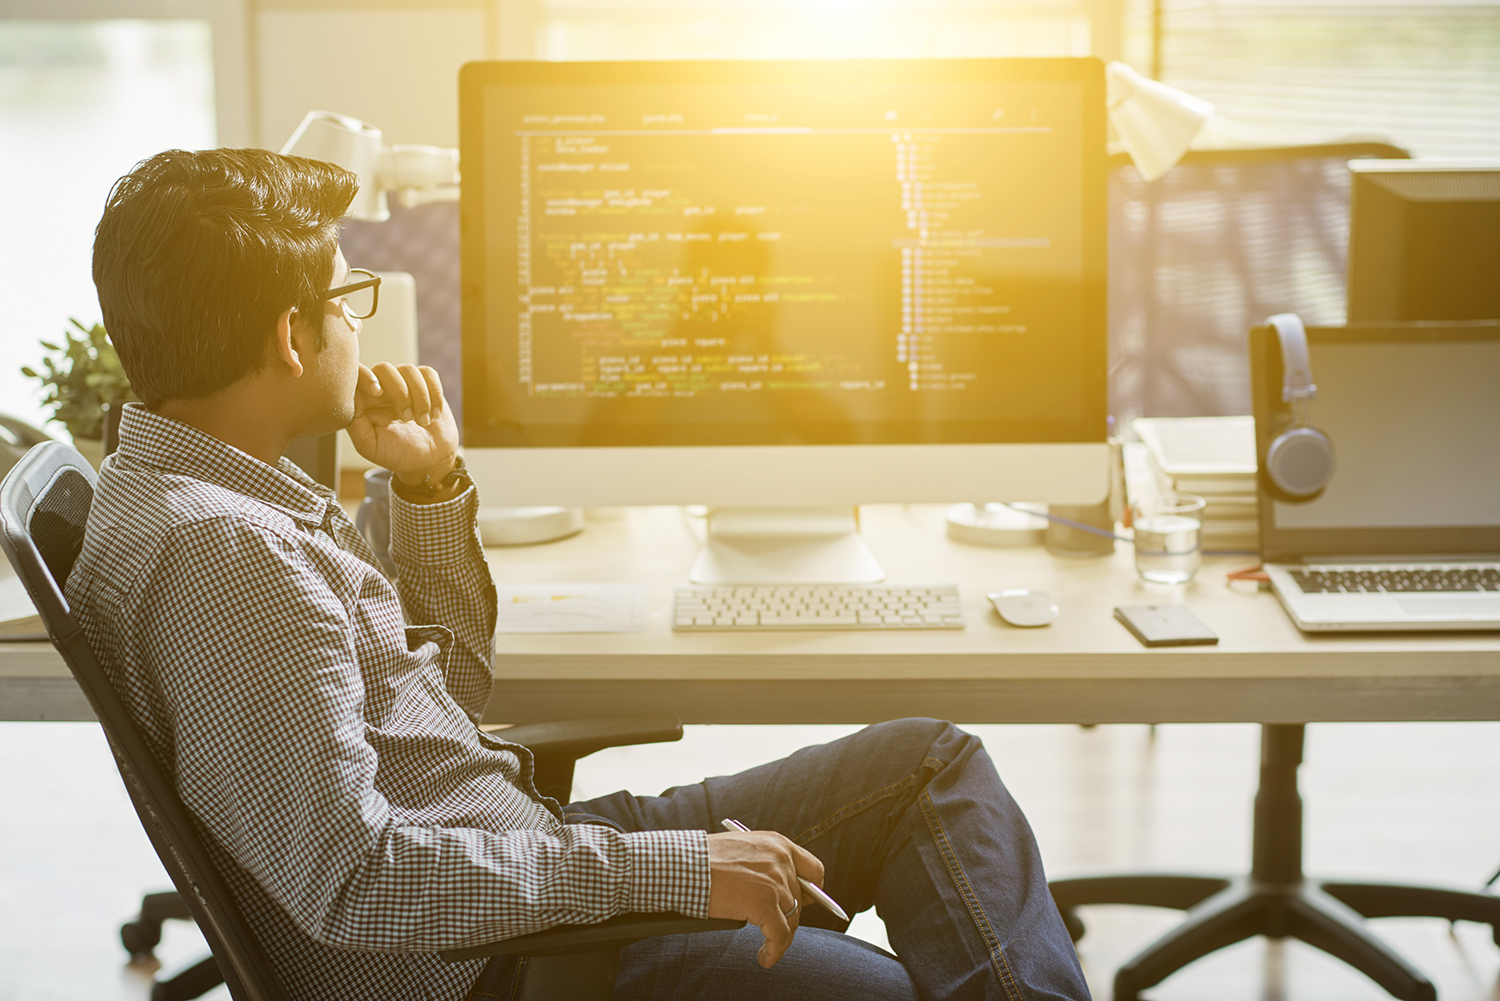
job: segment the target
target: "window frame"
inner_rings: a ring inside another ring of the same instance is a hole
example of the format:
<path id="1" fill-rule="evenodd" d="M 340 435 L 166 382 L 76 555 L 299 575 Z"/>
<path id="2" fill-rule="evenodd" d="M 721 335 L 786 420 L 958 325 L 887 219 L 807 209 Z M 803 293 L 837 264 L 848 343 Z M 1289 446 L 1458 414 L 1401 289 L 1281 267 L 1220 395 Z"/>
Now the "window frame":
<path id="1" fill-rule="evenodd" d="M 250 38 L 246 29 L 250 15 L 249 0 L 6 0 L 4 19 L 48 21 L 137 19 L 142 20 L 197 20 L 209 23 L 211 34 L 217 143 L 221 146 L 258 146 L 253 113 L 254 88 L 251 79 Z"/>

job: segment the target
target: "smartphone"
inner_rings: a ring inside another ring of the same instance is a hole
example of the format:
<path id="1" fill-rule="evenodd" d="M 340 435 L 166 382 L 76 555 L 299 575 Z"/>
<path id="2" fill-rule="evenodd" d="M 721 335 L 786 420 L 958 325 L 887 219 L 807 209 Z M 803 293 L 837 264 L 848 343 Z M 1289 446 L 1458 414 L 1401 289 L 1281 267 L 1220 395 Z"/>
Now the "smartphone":
<path id="1" fill-rule="evenodd" d="M 1217 645 L 1219 637 L 1213 632 L 1186 607 L 1179 605 L 1138 605 L 1116 607 L 1113 614 L 1146 647 L 1197 645 Z"/>

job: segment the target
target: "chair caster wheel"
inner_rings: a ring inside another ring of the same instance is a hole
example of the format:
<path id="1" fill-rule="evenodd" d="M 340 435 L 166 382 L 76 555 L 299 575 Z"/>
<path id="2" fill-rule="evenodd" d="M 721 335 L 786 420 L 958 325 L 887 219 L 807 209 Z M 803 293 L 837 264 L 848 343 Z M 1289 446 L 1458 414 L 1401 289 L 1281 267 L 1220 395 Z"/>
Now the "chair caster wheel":
<path id="1" fill-rule="evenodd" d="M 161 940 L 161 924 L 157 922 L 137 920 L 123 924 L 120 929 L 120 936 L 123 946 L 133 957 L 142 958 L 150 956 Z"/>
<path id="2" fill-rule="evenodd" d="M 1084 936 L 1086 929 L 1085 925 L 1074 911 L 1069 910 L 1061 912 L 1065 926 L 1073 942 L 1078 942 Z"/>

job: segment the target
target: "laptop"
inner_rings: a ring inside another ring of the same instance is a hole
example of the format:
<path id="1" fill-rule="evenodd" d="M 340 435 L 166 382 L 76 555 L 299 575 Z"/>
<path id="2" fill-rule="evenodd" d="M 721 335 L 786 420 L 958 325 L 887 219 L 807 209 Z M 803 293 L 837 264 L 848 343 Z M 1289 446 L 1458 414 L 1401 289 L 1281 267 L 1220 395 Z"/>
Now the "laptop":
<path id="1" fill-rule="evenodd" d="M 1294 502 L 1279 496 L 1265 472 L 1264 458 L 1272 441 L 1294 423 L 1289 403 L 1283 402 L 1283 370 L 1278 336 L 1270 326 L 1254 328 L 1250 336 L 1253 407 L 1261 469 L 1257 476 L 1262 560 L 1275 593 L 1296 625 L 1304 631 L 1500 630 L 1500 321 L 1353 324 L 1345 327 L 1310 327 L 1306 329 L 1315 397 L 1305 405 L 1306 421 L 1333 441 L 1334 472 L 1326 488 L 1312 499 Z"/>

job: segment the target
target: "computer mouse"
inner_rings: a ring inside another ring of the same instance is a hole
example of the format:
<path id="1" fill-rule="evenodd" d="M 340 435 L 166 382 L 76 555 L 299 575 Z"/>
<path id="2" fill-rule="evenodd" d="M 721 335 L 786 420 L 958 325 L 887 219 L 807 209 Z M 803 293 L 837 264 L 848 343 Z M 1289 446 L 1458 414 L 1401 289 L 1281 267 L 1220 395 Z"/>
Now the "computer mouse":
<path id="1" fill-rule="evenodd" d="M 1022 589 L 1010 589 L 989 593 L 988 597 L 1003 620 L 1016 627 L 1037 627 L 1049 625 L 1056 620 L 1059 614 L 1059 607 L 1047 593 Z"/>

